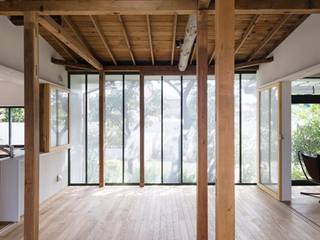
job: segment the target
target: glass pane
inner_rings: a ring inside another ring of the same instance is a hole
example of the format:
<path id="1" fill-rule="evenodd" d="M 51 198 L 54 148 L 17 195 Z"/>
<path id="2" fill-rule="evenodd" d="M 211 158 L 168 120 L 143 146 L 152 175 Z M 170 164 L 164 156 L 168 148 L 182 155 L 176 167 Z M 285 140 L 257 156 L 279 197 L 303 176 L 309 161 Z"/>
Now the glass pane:
<path id="1" fill-rule="evenodd" d="M 145 183 L 161 183 L 161 76 L 145 76 L 144 90 L 145 122 L 145 136 L 144 143 L 145 159 Z"/>
<path id="2" fill-rule="evenodd" d="M 196 182 L 197 157 L 197 81 L 195 76 L 183 76 L 183 100 L 182 104 L 183 108 L 183 182 L 188 183 L 192 183 Z"/>
<path id="3" fill-rule="evenodd" d="M 50 92 L 50 146 L 53 147 L 57 146 L 57 134 L 58 130 L 57 115 L 58 110 L 57 99 L 57 92 L 55 89 L 51 89 Z"/>
<path id="4" fill-rule="evenodd" d="M 306 180 L 300 165 L 298 158 L 298 152 L 301 151 L 306 153 L 310 155 L 315 155 L 320 153 L 320 117 L 320 104 L 292 104 L 291 110 L 292 122 L 292 157 L 292 180 Z"/>
<path id="5" fill-rule="evenodd" d="M 260 116 L 260 178 L 260 182 L 276 192 L 278 192 L 278 150 L 279 152 L 278 143 L 278 100 L 278 90 L 275 86 L 269 90 L 261 91 Z"/>
<path id="6" fill-rule="evenodd" d="M 57 91 L 57 111 L 58 109 L 57 116 L 57 122 L 58 132 L 57 141 L 58 139 L 57 145 L 59 146 L 63 145 L 68 144 L 68 130 L 69 126 L 68 121 L 68 111 L 69 113 L 68 106 L 68 93 L 66 92 L 61 91 Z"/>
<path id="7" fill-rule="evenodd" d="M 0 145 L 9 145 L 9 112 L 8 108 L 0 108 Z"/>
<path id="8" fill-rule="evenodd" d="M 163 79 L 163 183 L 177 183 L 181 182 L 181 120 L 181 81 L 180 76 L 164 76 Z"/>
<path id="9" fill-rule="evenodd" d="M 95 74 L 88 74 L 87 79 L 87 138 L 87 171 L 88 183 L 98 183 L 99 179 L 99 75 Z"/>
<path id="10" fill-rule="evenodd" d="M 106 145 L 105 154 L 105 170 L 106 174 L 105 177 L 107 183 L 122 183 L 122 172 L 123 166 L 122 162 L 123 150 L 123 89 L 123 79 L 122 75 L 106 75 L 106 97 L 105 101 L 106 109 L 106 125 L 105 129 L 106 133 L 105 147 Z"/>
<path id="11" fill-rule="evenodd" d="M 257 139 L 256 133 L 257 125 L 257 117 L 256 111 L 257 107 L 256 78 L 256 74 L 243 74 L 242 77 L 241 103 L 242 133 L 242 183 L 256 183 L 257 161 L 257 151 L 256 147 Z"/>
<path id="12" fill-rule="evenodd" d="M 139 182 L 140 172 L 139 173 L 140 165 L 140 129 L 139 92 L 139 75 L 125 75 L 125 93 L 124 126 L 124 164 L 125 168 L 124 177 L 126 183 L 135 183 Z"/>
<path id="13" fill-rule="evenodd" d="M 86 101 L 85 96 L 85 75 L 70 75 L 70 120 L 72 124 L 70 126 L 70 140 L 71 144 L 70 155 L 70 183 L 85 183 L 86 170 L 85 158 L 86 160 L 85 153 L 86 146 L 85 143 L 85 136 L 86 132 L 85 127 L 86 127 L 85 120 L 85 105 Z"/>
<path id="14" fill-rule="evenodd" d="M 208 83 L 207 88 L 208 96 L 207 94 L 208 102 L 208 179 L 209 183 L 211 183 L 215 182 L 216 170 L 215 156 L 216 140 L 215 142 L 216 135 L 215 128 L 216 130 L 215 113 L 215 83 L 214 76 L 208 76 Z"/>
<path id="15" fill-rule="evenodd" d="M 240 181 L 239 167 L 240 159 L 240 131 L 240 104 L 240 92 L 239 94 L 240 88 L 240 81 L 239 74 L 235 74 L 234 89 L 234 132 L 234 142 L 235 170 L 235 183 L 239 183 Z"/>
<path id="16" fill-rule="evenodd" d="M 11 108 L 11 122 L 12 120 L 11 127 L 11 144 L 14 145 L 24 145 L 24 108 Z"/>

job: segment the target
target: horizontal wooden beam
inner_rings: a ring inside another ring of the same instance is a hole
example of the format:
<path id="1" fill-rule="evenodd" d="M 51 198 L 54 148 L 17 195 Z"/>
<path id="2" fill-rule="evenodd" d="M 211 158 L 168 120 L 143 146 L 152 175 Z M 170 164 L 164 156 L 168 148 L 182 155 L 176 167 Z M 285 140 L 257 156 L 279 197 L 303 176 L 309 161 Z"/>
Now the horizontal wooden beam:
<path id="1" fill-rule="evenodd" d="M 194 65 L 189 66 L 184 72 L 179 71 L 178 67 L 169 65 L 157 65 L 153 66 L 149 65 L 141 65 L 129 66 L 120 65 L 116 66 L 103 66 L 104 71 L 109 72 L 141 72 L 146 75 L 187 75 L 191 75 L 196 74 L 196 66 Z M 94 68 L 87 64 L 77 63 L 72 62 L 53 58 L 51 58 L 51 62 L 58 65 L 62 65 L 68 67 L 68 71 L 77 71 L 77 70 L 98 72 Z M 240 62 L 235 64 L 235 70 L 254 69 L 261 64 L 265 63 L 269 63 L 273 61 L 273 57 L 256 60 L 249 62 Z M 213 66 L 208 68 L 209 74 L 214 74 L 214 70 Z"/>
<path id="2" fill-rule="evenodd" d="M 23 11 L 34 11 L 41 15 L 113 15 L 117 14 L 126 15 L 172 15 L 176 14 L 181 15 L 186 15 L 195 14 L 198 7 L 198 2 L 194 0 L 120 0 L 116 1 L 112 0 L 94 0 L 88 1 L 68 0 L 54 1 L 50 0 L 36 1 L 29 1 L 14 0 L 10 1 L 0 1 L 0 15 L 23 15 Z M 320 0 L 237 0 L 235 3 L 235 14 L 305 14 L 320 13 Z M 208 14 L 215 14 L 215 9 L 214 4 L 210 4 Z"/>
<path id="3" fill-rule="evenodd" d="M 83 47 L 80 43 L 67 33 L 65 29 L 64 29 L 59 25 L 50 17 L 39 17 L 39 22 L 46 30 L 52 34 L 62 42 L 76 53 L 86 61 L 97 70 L 102 70 L 103 68 L 101 64 L 97 61 L 87 49 Z"/>

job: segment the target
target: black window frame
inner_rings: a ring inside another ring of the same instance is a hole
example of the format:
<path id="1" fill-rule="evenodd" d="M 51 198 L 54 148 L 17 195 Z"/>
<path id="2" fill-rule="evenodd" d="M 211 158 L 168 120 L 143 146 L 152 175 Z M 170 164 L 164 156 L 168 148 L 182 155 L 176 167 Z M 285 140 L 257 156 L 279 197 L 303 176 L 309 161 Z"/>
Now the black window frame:
<path id="1" fill-rule="evenodd" d="M 70 89 L 71 83 L 70 85 L 71 75 L 85 75 L 85 92 L 86 90 L 85 97 L 85 109 L 86 113 L 85 118 L 85 134 L 86 132 L 85 141 L 85 183 L 71 183 L 71 179 L 70 175 L 71 171 L 70 166 L 71 161 L 70 148 L 68 151 L 68 185 L 71 186 L 94 185 L 95 187 L 99 183 L 88 183 L 88 173 L 87 140 L 88 131 L 87 130 L 87 97 L 88 79 L 88 75 L 95 75 L 98 73 L 92 72 L 68 72 L 68 88 Z M 242 82 L 243 80 L 242 75 L 251 74 L 257 74 L 253 71 L 246 71 L 244 72 L 236 72 L 234 73 L 240 77 L 234 81 L 239 81 L 238 97 L 239 105 L 239 115 L 237 116 L 239 119 L 239 127 L 238 131 L 239 135 L 239 142 L 238 146 L 239 150 L 239 159 L 235 160 L 239 162 L 239 178 L 235 185 L 257 185 L 257 182 L 251 183 L 243 182 L 242 175 L 242 109 Z M 196 183 L 184 182 L 183 179 L 183 154 L 181 154 L 181 181 L 178 183 L 164 183 L 163 180 L 163 76 L 168 76 L 160 74 L 156 76 L 161 76 L 161 142 L 161 183 L 145 183 L 145 185 L 196 185 Z M 139 72 L 120 72 L 118 73 L 106 73 L 106 75 L 122 75 L 123 87 L 122 102 L 124 106 L 125 94 L 124 95 L 125 88 L 125 74 L 135 74 L 139 75 Z M 124 182 L 124 160 L 125 156 L 122 153 L 122 183 L 105 183 L 105 185 L 139 185 L 139 183 L 128 183 Z M 181 105 L 181 120 L 180 133 L 181 141 L 183 141 L 183 106 Z M 181 87 L 180 95 L 181 99 L 181 104 L 183 103 L 183 93 L 182 89 L 183 79 L 183 75 L 184 74 L 180 75 Z M 123 145 L 122 147 L 124 152 L 124 132 L 122 132 L 122 141 Z M 124 121 L 125 116 L 123 107 L 122 121 Z M 208 185 L 215 185 L 215 182 L 208 182 Z M 181 142 L 181 152 L 182 150 L 183 142 Z"/>

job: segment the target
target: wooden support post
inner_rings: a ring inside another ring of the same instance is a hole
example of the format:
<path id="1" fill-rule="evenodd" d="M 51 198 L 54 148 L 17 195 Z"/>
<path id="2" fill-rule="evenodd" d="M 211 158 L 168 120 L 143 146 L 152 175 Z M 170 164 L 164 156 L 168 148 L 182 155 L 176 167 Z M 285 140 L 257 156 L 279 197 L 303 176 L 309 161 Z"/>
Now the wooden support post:
<path id="1" fill-rule="evenodd" d="M 198 29 L 197 42 L 197 70 L 198 92 L 198 151 L 197 174 L 197 240 L 208 240 L 208 174 L 207 141 L 207 86 L 208 66 L 207 62 L 208 56 L 207 52 L 208 44 L 208 19 L 207 12 L 199 10 L 197 14 L 197 25 Z"/>
<path id="2" fill-rule="evenodd" d="M 39 84 L 38 73 L 39 69 L 38 58 L 38 47 L 39 35 L 37 14 L 33 12 L 26 12 L 24 15 L 24 78 L 25 123 L 25 170 L 24 219 L 24 240 L 37 240 L 39 233 L 39 133 L 40 135 L 39 126 Z"/>
<path id="3" fill-rule="evenodd" d="M 235 23 L 235 0 L 216 0 L 215 5 L 216 13 L 215 17 L 216 35 L 216 51 L 215 66 L 216 88 L 216 129 L 216 162 L 217 160 L 216 169 L 216 240 L 235 240 L 235 204 L 234 181 L 234 64 L 234 45 Z"/>
<path id="4" fill-rule="evenodd" d="M 140 90 L 140 183 L 140 187 L 144 187 L 144 74 L 142 73 L 140 73 L 140 82 L 139 86 Z"/>
<path id="5" fill-rule="evenodd" d="M 104 152 L 105 132 L 105 74 L 102 70 L 99 74 L 99 187 L 102 187 L 101 188 L 105 186 L 105 181 L 104 160 Z"/>

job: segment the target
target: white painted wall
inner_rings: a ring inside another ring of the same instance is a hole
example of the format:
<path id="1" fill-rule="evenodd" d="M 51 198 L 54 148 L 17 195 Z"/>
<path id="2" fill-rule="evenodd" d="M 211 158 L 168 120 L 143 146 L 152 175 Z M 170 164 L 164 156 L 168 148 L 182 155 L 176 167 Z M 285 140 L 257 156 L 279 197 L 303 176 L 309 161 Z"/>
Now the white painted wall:
<path id="1" fill-rule="evenodd" d="M 0 47 L 0 106 L 24 106 L 24 84 L 23 71 L 24 67 L 23 56 L 24 51 L 23 36 L 23 27 L 15 26 L 4 16 L 0 16 L 0 38 L 1 42 Z M 64 152 L 41 155 L 40 160 L 40 201 L 42 202 L 67 186 L 68 181 L 67 160 L 67 153 L 65 150 Z M 42 38 L 40 38 L 39 45 L 39 62 L 40 78 L 44 80 L 66 85 L 67 81 L 67 73 L 64 68 L 64 67 L 52 64 L 50 60 L 52 56 L 61 58 L 49 44 Z M 58 182 L 56 181 L 57 175 L 62 175 L 62 181 Z M 20 201 L 20 208 L 22 204 Z"/>

